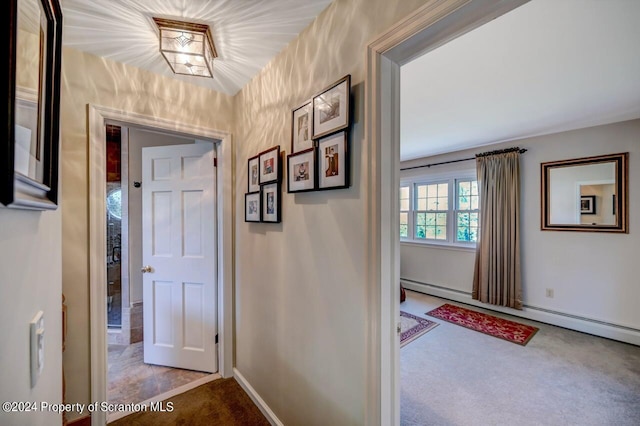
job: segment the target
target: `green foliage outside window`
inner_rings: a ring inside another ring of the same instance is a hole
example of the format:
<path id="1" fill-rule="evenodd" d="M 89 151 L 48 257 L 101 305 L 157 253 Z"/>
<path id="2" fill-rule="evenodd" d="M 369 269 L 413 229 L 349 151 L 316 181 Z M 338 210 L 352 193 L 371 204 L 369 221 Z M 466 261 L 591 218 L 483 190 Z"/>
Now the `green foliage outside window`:
<path id="1" fill-rule="evenodd" d="M 476 242 L 478 233 L 478 219 L 479 197 L 477 181 L 472 180 L 458 182 L 458 204 L 456 230 L 456 240 L 463 242 Z"/>

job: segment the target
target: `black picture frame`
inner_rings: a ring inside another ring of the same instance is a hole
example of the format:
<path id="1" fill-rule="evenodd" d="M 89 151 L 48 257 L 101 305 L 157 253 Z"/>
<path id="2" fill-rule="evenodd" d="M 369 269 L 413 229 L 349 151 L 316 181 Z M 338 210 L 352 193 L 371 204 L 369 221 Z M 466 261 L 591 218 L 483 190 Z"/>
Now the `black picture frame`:
<path id="1" fill-rule="evenodd" d="M 316 150 L 314 147 L 294 154 L 287 155 L 287 192 L 291 193 L 315 191 L 317 186 L 317 178 L 316 167 L 317 163 L 316 154 Z"/>
<path id="2" fill-rule="evenodd" d="M 276 181 L 261 186 L 261 221 L 265 223 L 281 223 L 281 207 L 282 201 L 281 185 L 280 181 Z"/>
<path id="3" fill-rule="evenodd" d="M 280 146 L 278 145 L 274 147 L 264 151 L 259 154 L 259 181 L 260 185 L 277 181 L 279 181 L 281 173 Z"/>
<path id="4" fill-rule="evenodd" d="M 26 8 L 21 0 L 7 0 L 4 16 L 4 27 L 7 35 L 3 55 L 7 60 L 8 81 L 2 87 L 3 106 L 2 111 L 5 132 L 0 141 L 0 202 L 6 207 L 35 210 L 56 210 L 58 203 L 60 89 L 62 33 L 62 11 L 59 0 L 36 0 L 41 9 L 34 13 L 39 13 L 37 17 L 24 16 Z M 35 70 L 29 70 L 37 76 L 37 89 L 18 86 L 27 61 L 17 57 L 18 45 L 24 43 L 33 38 L 38 39 L 38 33 L 40 41 L 34 51 L 40 51 L 40 58 Z M 26 120 L 23 110 L 34 110 L 35 120 Z M 40 27 L 35 29 L 34 37 L 27 37 L 25 33 L 38 23 Z"/>
<path id="5" fill-rule="evenodd" d="M 347 188 L 350 186 L 350 151 L 348 145 L 349 143 L 346 130 L 330 135 L 320 139 L 317 144 L 317 190 L 323 190 Z"/>
<path id="6" fill-rule="evenodd" d="M 312 98 L 313 108 L 313 140 L 318 139 L 349 127 L 351 110 L 350 102 L 351 82 L 351 75 L 346 75 L 321 91 Z"/>
<path id="7" fill-rule="evenodd" d="M 581 206 L 580 204 L 580 213 L 583 215 L 591 215 L 596 214 L 596 195 L 584 195 L 580 197 Z"/>
<path id="8" fill-rule="evenodd" d="M 260 188 L 259 173 L 259 154 L 248 159 L 248 163 L 247 175 L 248 181 L 247 192 L 250 193 L 255 192 L 259 192 Z"/>
<path id="9" fill-rule="evenodd" d="M 245 222 L 261 222 L 261 211 L 262 213 L 261 202 L 262 197 L 260 191 L 256 192 L 248 193 L 245 194 Z"/>
<path id="10" fill-rule="evenodd" d="M 312 100 L 308 100 L 303 104 L 292 110 L 291 137 L 291 154 L 305 151 L 314 147 L 313 134 L 313 119 Z"/>

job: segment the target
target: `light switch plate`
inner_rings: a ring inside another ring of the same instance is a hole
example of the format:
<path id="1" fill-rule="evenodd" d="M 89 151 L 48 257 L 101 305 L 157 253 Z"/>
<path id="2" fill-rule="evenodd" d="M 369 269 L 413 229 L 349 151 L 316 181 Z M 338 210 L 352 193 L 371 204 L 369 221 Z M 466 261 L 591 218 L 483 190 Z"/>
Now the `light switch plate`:
<path id="1" fill-rule="evenodd" d="M 30 323 L 30 338 L 31 360 L 31 387 L 34 387 L 44 367 L 44 322 L 43 311 L 39 311 Z"/>

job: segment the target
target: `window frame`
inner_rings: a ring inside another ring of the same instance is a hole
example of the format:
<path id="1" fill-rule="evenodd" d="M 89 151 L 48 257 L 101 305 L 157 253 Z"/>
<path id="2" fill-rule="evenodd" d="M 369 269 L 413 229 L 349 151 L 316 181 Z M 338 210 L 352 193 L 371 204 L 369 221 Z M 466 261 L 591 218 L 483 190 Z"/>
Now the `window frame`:
<path id="1" fill-rule="evenodd" d="M 478 209 L 460 209 L 460 205 L 459 184 L 463 182 L 476 182 L 477 187 L 477 177 L 473 177 L 461 177 L 455 178 L 455 205 L 453 211 L 454 220 L 453 229 L 453 241 L 457 244 L 462 244 L 466 246 L 471 246 L 475 248 L 477 239 L 474 241 L 464 241 L 458 240 L 458 214 L 461 213 L 470 213 L 468 214 L 477 213 L 478 215 L 478 226 L 476 232 L 479 236 L 479 216 L 480 212 L 479 207 L 479 187 L 478 190 Z M 471 192 L 470 197 L 474 196 Z"/>
<path id="2" fill-rule="evenodd" d="M 409 187 L 409 195 L 408 199 L 409 205 L 409 210 L 402 210 L 402 206 L 401 201 L 403 199 L 400 199 L 399 214 L 407 213 L 407 223 L 408 237 L 403 237 L 400 232 L 400 236 L 401 240 L 407 239 L 412 235 L 413 219 L 413 214 L 412 216 L 413 209 L 413 205 L 412 194 L 413 192 L 410 184 L 405 185 L 401 184 L 400 187 L 400 195 L 401 195 L 403 187 Z M 401 225 L 401 223 L 398 224 Z"/>
<path id="3" fill-rule="evenodd" d="M 408 213 L 408 237 L 399 237 L 402 244 L 440 247 L 445 248 L 454 248 L 466 250 L 475 250 L 477 242 L 457 241 L 457 216 L 459 212 L 479 212 L 479 210 L 459 210 L 458 186 L 459 182 L 472 181 L 477 181 L 476 171 L 473 169 L 454 172 L 425 175 L 417 175 L 401 178 L 400 184 L 400 188 L 409 187 L 409 206 L 410 210 L 398 210 L 402 213 Z M 438 211 L 421 210 L 417 210 L 417 185 L 431 185 L 440 183 L 448 183 L 448 201 L 446 233 L 446 240 L 431 239 L 423 238 L 416 238 L 416 216 L 418 212 L 436 212 Z M 400 197 L 397 202 L 400 204 Z M 400 218 L 398 225 L 400 227 Z"/>

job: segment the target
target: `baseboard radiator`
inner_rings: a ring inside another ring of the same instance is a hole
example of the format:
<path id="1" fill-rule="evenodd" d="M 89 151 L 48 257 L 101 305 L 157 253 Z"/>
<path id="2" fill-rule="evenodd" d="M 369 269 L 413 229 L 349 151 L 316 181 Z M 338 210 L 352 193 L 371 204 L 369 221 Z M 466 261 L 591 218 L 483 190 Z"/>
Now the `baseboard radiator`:
<path id="1" fill-rule="evenodd" d="M 640 330 L 635 328 L 625 326 L 588 318 L 535 306 L 525 304 L 522 311 L 483 303 L 473 299 L 470 292 L 463 291 L 409 279 L 401 278 L 401 282 L 404 288 L 429 295 L 487 309 L 549 324 L 569 329 L 640 346 Z"/>

